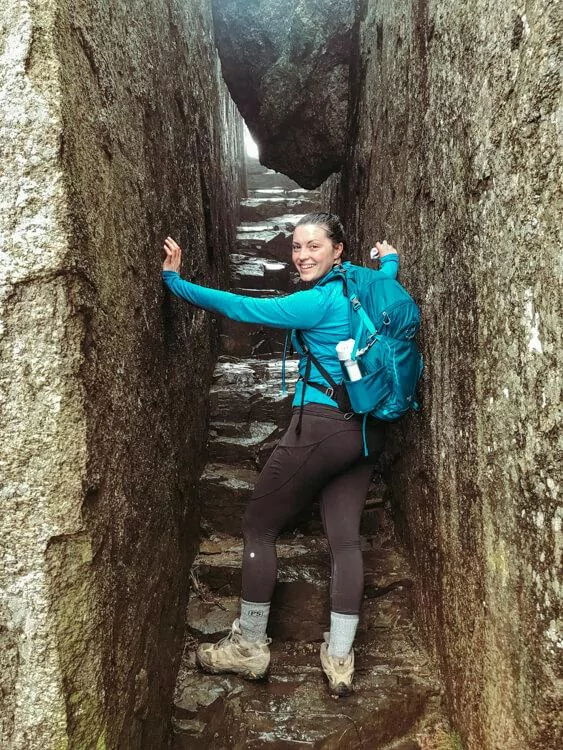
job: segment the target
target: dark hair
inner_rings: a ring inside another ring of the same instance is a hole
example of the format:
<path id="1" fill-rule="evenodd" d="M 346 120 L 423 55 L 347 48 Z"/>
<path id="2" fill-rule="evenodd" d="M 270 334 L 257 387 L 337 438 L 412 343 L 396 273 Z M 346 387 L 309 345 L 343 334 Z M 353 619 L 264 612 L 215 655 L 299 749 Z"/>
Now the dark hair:
<path id="1" fill-rule="evenodd" d="M 311 213 L 304 216 L 299 220 L 295 226 L 306 225 L 318 225 L 324 228 L 328 236 L 334 244 L 342 243 L 344 246 L 344 253 L 346 249 L 346 239 L 344 229 L 340 218 L 335 214 L 318 212 L 320 213 Z"/>

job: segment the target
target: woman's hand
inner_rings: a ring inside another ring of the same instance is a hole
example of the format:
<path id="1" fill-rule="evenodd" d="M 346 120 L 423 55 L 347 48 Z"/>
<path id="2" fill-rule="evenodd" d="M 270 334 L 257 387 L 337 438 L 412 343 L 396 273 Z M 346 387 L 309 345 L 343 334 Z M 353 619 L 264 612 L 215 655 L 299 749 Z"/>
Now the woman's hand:
<path id="1" fill-rule="evenodd" d="M 164 243 L 164 252 L 166 253 L 166 257 L 163 262 L 162 271 L 171 271 L 179 273 L 180 271 L 182 251 L 180 247 L 171 237 L 167 237 Z"/>
<path id="2" fill-rule="evenodd" d="M 394 253 L 397 253 L 397 250 L 386 241 L 381 242 L 376 242 L 374 247 L 378 250 L 378 254 L 379 260 L 387 255 Z"/>

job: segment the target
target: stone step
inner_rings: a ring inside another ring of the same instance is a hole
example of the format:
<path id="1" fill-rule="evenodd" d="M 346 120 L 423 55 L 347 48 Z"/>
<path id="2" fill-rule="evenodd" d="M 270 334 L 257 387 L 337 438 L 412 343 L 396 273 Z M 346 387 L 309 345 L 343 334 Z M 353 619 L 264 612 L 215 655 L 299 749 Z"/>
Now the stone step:
<path id="1" fill-rule="evenodd" d="M 247 424 L 248 432 L 246 436 L 239 435 L 231 436 L 215 431 L 211 432 L 208 442 L 208 451 L 209 459 L 214 463 L 242 467 L 252 468 L 258 466 L 258 457 L 266 442 L 270 443 L 273 436 L 278 430 L 276 423 L 269 421 L 265 422 L 253 421 Z"/>
<path id="2" fill-rule="evenodd" d="M 239 227 L 236 244 L 237 251 L 251 256 L 262 256 L 266 258 L 275 260 L 289 265 L 291 262 L 291 233 L 283 231 L 269 230 L 257 230 L 253 231 L 249 230 L 242 232 Z"/>
<path id="3" fill-rule="evenodd" d="M 288 292 L 291 286 L 290 279 L 290 263 L 253 256 L 247 253 L 230 253 L 231 278 L 234 286 L 256 289 L 276 289 Z"/>
<path id="4" fill-rule="evenodd" d="M 223 533 L 241 537 L 241 521 L 245 506 L 252 492 L 258 477 L 258 471 L 252 468 L 238 467 L 227 465 L 208 463 L 205 468 L 199 483 L 199 492 L 202 524 L 213 533 Z"/>
<path id="5" fill-rule="evenodd" d="M 306 536 L 299 531 L 282 536 L 277 545 L 278 573 L 270 620 L 271 635 L 278 638 L 300 640 L 315 640 L 328 624 L 329 603 L 330 565 L 327 541 L 322 537 Z M 241 588 L 241 571 L 243 543 L 241 538 L 215 535 L 210 540 L 204 540 L 192 568 L 194 580 L 209 596 L 209 607 L 198 610 L 198 617 L 211 617 L 224 628 L 213 634 L 218 636 L 227 631 L 232 618 L 232 608 L 226 607 L 228 614 L 223 618 L 216 608 L 222 609 L 215 601 L 224 602 L 223 597 L 231 598 L 239 596 Z M 364 578 L 365 582 L 364 596 L 367 603 L 400 589 L 410 593 L 412 581 L 408 567 L 391 542 L 379 547 L 375 543 L 380 537 L 363 539 Z M 370 608 L 366 604 L 362 617 L 361 630 L 369 629 Z M 406 593 L 403 615 L 409 611 L 411 596 Z M 198 632 L 195 619 L 188 625 Z"/>
<path id="6" fill-rule="evenodd" d="M 356 650 L 364 656 L 366 664 L 376 665 L 386 658 L 382 651 L 381 631 L 385 633 L 384 646 L 396 644 L 396 654 L 393 658 L 394 665 L 409 662 L 416 652 L 416 641 L 409 632 L 413 629 L 411 591 L 406 585 L 399 584 L 376 597 L 366 597 L 363 603 L 355 643 Z M 192 591 L 186 612 L 186 626 L 189 635 L 199 641 L 216 642 L 230 631 L 233 622 L 240 614 L 240 596 L 217 596 L 198 583 L 199 590 Z M 320 643 L 330 626 L 330 615 L 328 601 L 328 590 L 325 590 L 327 601 L 320 614 L 311 608 L 307 599 L 302 599 L 300 611 L 284 602 L 279 598 L 273 598 L 268 625 L 268 635 L 277 642 L 310 643 Z"/>
<path id="7" fill-rule="evenodd" d="M 415 750 L 424 746 L 415 739 L 422 728 L 435 725 L 442 717 L 439 688 L 434 677 L 433 666 L 413 634 L 413 625 L 400 598 L 401 592 L 394 591 L 374 602 L 373 629 L 361 632 L 355 643 L 356 664 L 355 693 L 344 699 L 333 699 L 327 693 L 319 662 L 320 632 L 314 640 L 297 642 L 275 639 L 271 646 L 272 658 L 268 678 L 252 684 L 232 675 L 205 675 L 195 668 L 195 650 L 198 640 L 213 640 L 203 629 L 197 639 L 192 637 L 185 651 L 177 684 L 173 720 L 176 750 L 244 748 L 324 748 L 328 750 L 355 748 Z M 232 602 L 230 611 L 224 613 L 229 619 L 235 614 L 238 605 Z M 218 627 L 208 620 L 212 630 Z"/>
<path id="8" fill-rule="evenodd" d="M 278 358 L 282 355 L 287 330 L 256 324 L 241 323 L 222 316 L 220 321 L 221 353 L 233 357 L 246 358 L 257 357 L 264 358 L 271 357 Z M 252 289 L 236 286 L 232 290 L 238 294 L 251 297 L 270 297 L 283 296 L 286 292 L 275 289 Z"/>
<path id="9" fill-rule="evenodd" d="M 321 200 L 320 190 L 308 190 L 304 188 L 298 187 L 285 186 L 281 184 L 268 186 L 259 186 L 253 185 L 249 188 L 247 198 L 252 199 L 269 198 L 274 197 L 285 196 L 289 198 L 298 198 L 304 200 L 308 200 L 312 202 L 317 202 Z"/>
<path id="10" fill-rule="evenodd" d="M 285 234 L 289 237 L 293 231 L 297 222 L 305 215 L 293 212 L 274 216 L 258 221 L 242 221 L 238 228 L 237 233 L 241 235 L 255 231 L 281 232 Z"/>
<path id="11" fill-rule="evenodd" d="M 241 202 L 239 215 L 241 221 L 262 221 L 279 215 L 291 213 L 292 214 L 304 215 L 319 210 L 319 204 L 316 200 L 312 200 L 298 195 L 293 195 L 285 193 L 278 193 L 267 196 L 257 197 L 251 197 Z"/>
<path id="12" fill-rule="evenodd" d="M 281 394 L 281 376 L 282 364 L 281 357 L 270 360 L 244 359 L 229 357 L 221 357 L 216 365 L 213 384 L 210 390 L 210 412 L 212 421 L 224 422 L 229 421 L 234 422 L 271 421 L 281 427 L 288 425 L 291 414 L 291 396 Z M 290 359 L 286 360 L 286 379 L 288 392 L 292 392 L 297 378 L 297 360 Z"/>
<path id="13" fill-rule="evenodd" d="M 286 334 L 285 330 L 272 328 L 261 325 L 242 323 L 223 318 L 221 322 L 221 353 L 236 357 L 244 358 L 257 357 L 270 357 L 281 358 L 283 351 Z"/>

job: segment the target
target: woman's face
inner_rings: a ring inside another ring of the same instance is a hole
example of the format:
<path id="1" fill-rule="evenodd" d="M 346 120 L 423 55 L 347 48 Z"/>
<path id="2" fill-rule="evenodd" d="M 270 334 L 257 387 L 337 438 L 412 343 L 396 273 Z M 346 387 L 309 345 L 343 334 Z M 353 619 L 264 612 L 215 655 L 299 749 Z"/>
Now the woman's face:
<path id="1" fill-rule="evenodd" d="M 327 234 L 326 229 L 321 225 L 307 224 L 295 227 L 292 245 L 292 260 L 299 273 L 301 280 L 308 282 L 315 281 L 324 276 L 341 257 L 343 250 L 343 243 L 334 244 Z"/>

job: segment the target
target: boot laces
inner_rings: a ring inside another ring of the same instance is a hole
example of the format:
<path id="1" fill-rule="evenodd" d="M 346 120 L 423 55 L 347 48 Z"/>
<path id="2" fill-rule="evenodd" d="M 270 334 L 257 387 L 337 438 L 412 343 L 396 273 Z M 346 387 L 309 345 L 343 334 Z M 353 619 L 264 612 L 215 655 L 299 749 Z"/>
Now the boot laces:
<path id="1" fill-rule="evenodd" d="M 232 643 L 238 645 L 240 641 L 241 633 L 235 632 L 233 628 L 229 633 L 217 642 L 213 648 L 218 649 L 225 645 Z"/>

